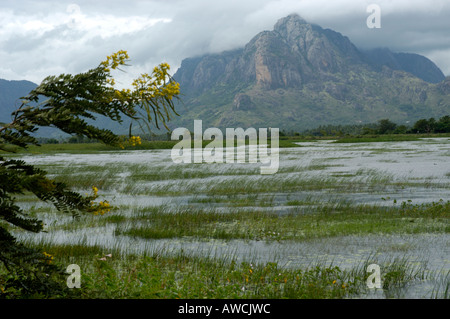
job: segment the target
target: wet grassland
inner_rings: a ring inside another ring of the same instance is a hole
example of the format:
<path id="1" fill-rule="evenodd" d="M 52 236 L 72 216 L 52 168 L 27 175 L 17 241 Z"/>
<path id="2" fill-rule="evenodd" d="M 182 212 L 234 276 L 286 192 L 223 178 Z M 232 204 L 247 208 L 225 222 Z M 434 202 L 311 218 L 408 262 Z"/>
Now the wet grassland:
<path id="1" fill-rule="evenodd" d="M 93 185 L 98 188 L 100 199 L 108 201 L 112 208 L 104 215 L 83 215 L 76 219 L 58 212 L 49 204 L 37 202 L 31 195 L 25 194 L 17 197 L 20 205 L 45 222 L 47 232 L 38 234 L 15 231 L 16 235 L 27 244 L 42 248 L 62 265 L 78 264 L 82 271 L 82 288 L 79 292 L 83 298 L 447 298 L 450 294 L 450 160 L 450 138 L 445 137 L 396 141 L 349 141 L 345 143 L 323 140 L 284 143 L 280 151 L 280 164 L 278 172 L 272 175 L 260 175 L 260 163 L 175 164 L 171 160 L 169 147 L 114 150 L 94 144 L 83 147 L 46 149 L 20 155 L 24 160 L 48 171 L 49 175 L 82 193 L 90 193 Z M 370 274 L 367 270 L 369 264 L 380 265 L 382 289 L 368 288 L 366 281 Z"/>

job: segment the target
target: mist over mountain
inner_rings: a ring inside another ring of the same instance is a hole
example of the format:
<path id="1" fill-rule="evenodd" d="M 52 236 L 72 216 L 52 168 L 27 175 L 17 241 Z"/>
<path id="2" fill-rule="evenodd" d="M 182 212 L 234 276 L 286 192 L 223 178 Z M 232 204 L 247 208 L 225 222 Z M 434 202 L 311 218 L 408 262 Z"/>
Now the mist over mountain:
<path id="1" fill-rule="evenodd" d="M 400 123 L 433 116 L 437 118 L 448 113 L 450 108 L 450 98 L 445 89 L 450 81 L 434 63 L 425 57 L 415 54 L 391 52 L 387 49 L 360 50 L 345 36 L 337 32 L 309 23 L 294 13 L 279 20 L 272 31 L 262 31 L 241 49 L 185 59 L 173 77 L 180 83 L 183 102 L 177 107 L 182 115 L 173 122 L 171 126 L 192 126 L 193 119 L 201 119 L 206 125 L 218 127 L 274 127 L 301 130 L 324 124 L 348 124 L 374 122 L 385 117 Z"/>

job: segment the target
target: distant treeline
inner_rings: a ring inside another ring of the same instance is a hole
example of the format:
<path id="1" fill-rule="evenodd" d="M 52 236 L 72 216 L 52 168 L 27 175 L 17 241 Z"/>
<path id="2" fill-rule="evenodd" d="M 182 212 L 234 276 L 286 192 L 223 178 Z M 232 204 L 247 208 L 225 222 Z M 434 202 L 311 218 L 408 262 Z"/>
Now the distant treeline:
<path id="1" fill-rule="evenodd" d="M 280 137 L 287 136 L 345 136 L 396 134 L 413 134 L 450 133 L 450 116 L 446 115 L 437 120 L 433 118 L 425 119 L 420 119 L 410 126 L 402 125 L 397 124 L 388 119 L 381 119 L 376 123 L 352 125 L 324 125 L 314 129 L 306 130 L 300 133 L 292 130 L 290 131 L 280 130 Z M 74 143 L 94 143 L 99 141 L 80 136 L 72 136 L 64 139 L 46 138 L 38 138 L 39 142 L 43 144 Z M 169 141 L 171 137 L 170 133 L 159 134 L 161 135 L 154 134 L 140 135 L 142 140 L 151 141 Z M 123 141 L 129 138 L 127 136 L 122 136 Z"/>
<path id="2" fill-rule="evenodd" d="M 435 133 L 450 133 L 450 116 L 446 115 L 437 120 L 433 118 L 425 119 L 420 119 L 410 126 L 402 125 L 397 124 L 388 119 L 380 119 L 377 123 L 353 125 L 328 125 L 320 126 L 317 128 L 303 131 L 301 134 L 297 132 L 289 132 L 283 131 L 283 135 L 296 136 L 294 135 L 313 136 L 333 136 L 356 135 L 372 135 L 376 134 L 380 135 L 387 134 L 415 134 L 424 133 L 428 134 Z"/>

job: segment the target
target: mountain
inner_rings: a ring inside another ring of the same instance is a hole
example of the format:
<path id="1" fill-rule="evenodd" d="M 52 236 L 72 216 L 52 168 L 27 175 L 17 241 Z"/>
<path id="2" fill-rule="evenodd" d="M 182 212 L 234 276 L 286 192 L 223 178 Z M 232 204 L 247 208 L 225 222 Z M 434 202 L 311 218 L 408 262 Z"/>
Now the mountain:
<path id="1" fill-rule="evenodd" d="M 439 118 L 450 113 L 450 77 L 445 78 L 441 70 L 430 60 L 417 54 L 392 52 L 385 48 L 360 51 L 345 35 L 309 23 L 295 13 L 279 20 L 271 31 L 260 32 L 243 47 L 235 50 L 184 59 L 173 78 L 180 83 L 182 101 L 175 106 L 180 115 L 169 123 L 170 128 L 183 127 L 193 129 L 193 119 L 202 119 L 204 128 L 215 127 L 223 129 L 227 127 L 277 127 L 281 129 L 301 131 L 323 125 L 373 123 L 385 117 L 397 123 L 414 122 L 422 118 Z M 8 81 L 0 79 L 0 122 L 10 122 L 11 113 L 20 103 L 19 99 L 35 88 L 36 84 L 26 81 Z M 121 134 L 128 134 L 129 120 L 122 127 L 116 123 L 100 117 L 94 124 Z M 59 136 L 62 132 L 44 129 L 38 132 L 40 136 Z"/>
<path id="2" fill-rule="evenodd" d="M 381 70 L 384 65 L 394 70 L 402 70 L 410 73 L 420 78 L 425 81 L 432 83 L 437 83 L 441 82 L 446 78 L 442 72 L 432 61 L 425 57 L 417 54 L 407 53 L 395 53 L 386 48 L 375 48 L 377 49 L 368 50 L 364 52 L 368 59 L 367 61 L 379 71 Z"/>
<path id="3" fill-rule="evenodd" d="M 18 81 L 12 81 L 0 79 L 0 123 L 10 123 L 12 119 L 11 113 L 19 107 L 21 103 L 20 98 L 26 96 L 32 90 L 36 88 L 37 84 L 26 80 Z M 129 128 L 130 120 L 124 119 L 123 126 L 103 116 L 100 116 L 94 121 L 90 119 L 85 119 L 88 123 L 93 124 L 99 127 L 108 129 L 118 134 L 128 134 Z M 69 135 L 56 128 L 42 127 L 35 133 L 35 136 L 42 137 L 66 137 Z"/>
<path id="4" fill-rule="evenodd" d="M 192 128 L 194 118 L 203 120 L 204 127 L 278 127 L 282 129 L 303 130 L 325 124 L 347 124 L 375 122 L 383 117 L 401 123 L 431 116 L 438 118 L 450 112 L 450 98 L 448 90 L 450 78 L 446 79 L 438 67 L 430 60 L 417 54 L 393 53 L 387 49 L 359 50 L 348 38 L 337 32 L 309 23 L 294 13 L 279 20 L 272 31 L 262 31 L 242 48 L 231 51 L 184 59 L 173 78 L 180 83 L 182 102 L 177 107 L 181 116 L 171 123 L 172 127 L 182 126 Z"/>
<path id="5" fill-rule="evenodd" d="M 38 86 L 34 83 L 29 81 L 11 81 L 0 79 L 0 123 L 6 123 L 11 121 L 11 113 L 15 110 L 20 106 L 20 98 L 28 94 L 32 90 Z"/>

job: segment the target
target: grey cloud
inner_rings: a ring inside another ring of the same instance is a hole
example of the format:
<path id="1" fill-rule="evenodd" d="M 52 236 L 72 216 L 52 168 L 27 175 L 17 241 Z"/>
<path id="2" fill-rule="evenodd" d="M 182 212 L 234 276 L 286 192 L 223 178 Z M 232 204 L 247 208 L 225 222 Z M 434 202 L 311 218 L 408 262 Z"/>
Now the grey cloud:
<path id="1" fill-rule="evenodd" d="M 242 47 L 257 33 L 264 30 L 271 30 L 278 19 L 290 13 L 298 13 L 310 22 L 339 32 L 348 37 L 358 48 L 388 47 L 394 51 L 416 53 L 428 56 L 443 70 L 446 75 L 450 75 L 450 64 L 445 53 L 450 53 L 450 3 L 439 0 L 429 1 L 429 11 L 417 1 L 402 2 L 403 6 L 383 8 L 385 2 L 380 1 L 382 7 L 382 29 L 369 29 L 366 25 L 366 20 L 369 14 L 365 10 L 366 4 L 358 0 L 345 0 L 333 1 L 331 5 L 320 6 L 317 1 L 271 0 L 240 0 L 208 1 L 204 0 L 134 1 L 72 1 L 80 7 L 82 14 L 92 18 L 104 15 L 113 15 L 119 18 L 134 16 L 153 18 L 169 18 L 173 20 L 169 23 L 159 23 L 135 32 L 108 37 L 94 36 L 88 32 L 70 30 L 63 24 L 39 36 L 17 35 L 6 40 L 7 35 L 2 35 L 0 26 L 0 61 L 8 61 L 7 65 L 0 64 L 0 78 L 4 77 L 1 70 L 9 70 L 7 74 L 15 73 L 17 79 L 33 76 L 32 80 L 38 82 L 51 71 L 81 72 L 96 65 L 107 55 L 120 49 L 125 49 L 130 53 L 135 71 L 150 72 L 153 66 L 164 61 L 172 65 L 175 71 L 183 58 Z M 44 17 L 55 13 L 65 14 L 69 2 L 51 1 L 8 1 L 0 3 L 0 13 L 5 9 L 10 9 L 17 15 Z M 377 1 L 365 1 L 368 4 Z M 24 60 L 30 61 L 24 64 Z"/>

